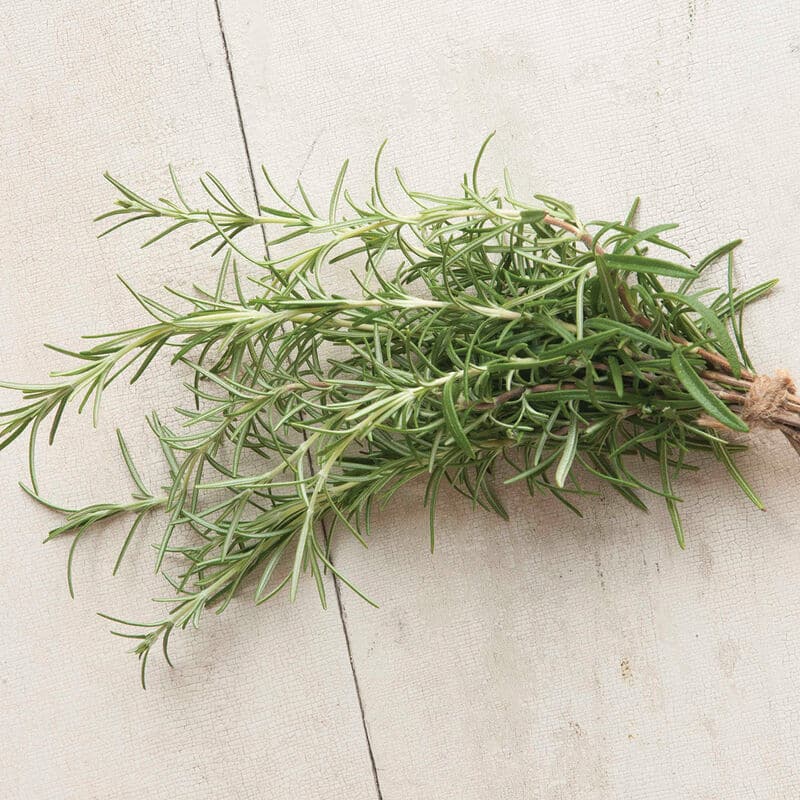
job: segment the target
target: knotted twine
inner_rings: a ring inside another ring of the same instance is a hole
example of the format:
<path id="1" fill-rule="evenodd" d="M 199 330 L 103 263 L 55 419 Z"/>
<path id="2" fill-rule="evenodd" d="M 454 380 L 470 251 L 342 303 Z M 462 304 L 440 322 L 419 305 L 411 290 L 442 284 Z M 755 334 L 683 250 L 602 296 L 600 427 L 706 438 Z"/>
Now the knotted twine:
<path id="1" fill-rule="evenodd" d="M 784 409 L 788 397 L 795 394 L 796 390 L 795 384 L 787 371 L 782 369 L 776 371 L 775 376 L 759 375 L 754 378 L 747 393 L 743 397 L 741 402 L 742 408 L 739 415 L 751 428 L 759 426 L 773 428 L 778 426 L 776 419 Z M 701 415 L 697 422 L 705 426 L 728 430 L 726 426 L 706 415 Z"/>
<path id="2" fill-rule="evenodd" d="M 775 427 L 775 417 L 783 408 L 788 394 L 795 394 L 795 385 L 787 371 L 778 369 L 775 376 L 761 375 L 755 377 L 750 388 L 744 398 L 741 418 L 751 426 L 761 425 L 767 427 Z"/>

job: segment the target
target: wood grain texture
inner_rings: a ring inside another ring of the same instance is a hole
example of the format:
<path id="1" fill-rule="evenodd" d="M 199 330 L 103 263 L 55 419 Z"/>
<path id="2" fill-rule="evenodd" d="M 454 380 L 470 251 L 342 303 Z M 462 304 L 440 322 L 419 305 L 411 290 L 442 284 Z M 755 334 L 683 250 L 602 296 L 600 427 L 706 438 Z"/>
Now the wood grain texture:
<path id="1" fill-rule="evenodd" d="M 556 505 L 507 491 L 511 524 L 471 511 L 457 496 L 443 499 L 436 556 L 427 554 L 427 520 L 418 486 L 405 493 L 380 517 L 368 552 L 343 539 L 335 549 L 338 566 L 382 606 L 378 612 L 344 593 L 345 615 L 383 798 L 791 798 L 800 793 L 797 630 L 800 609 L 796 458 L 780 440 L 759 434 L 756 448 L 742 462 L 769 507 L 765 515 L 750 507 L 716 466 L 703 462 L 697 479 L 681 486 L 689 549 L 679 552 L 663 508 L 642 517 L 611 496 L 586 505 L 583 521 Z M 301 175 L 312 197 L 326 197 L 342 159 L 350 157 L 357 198 L 368 182 L 372 156 L 383 137 L 391 138 L 385 165 L 399 164 L 410 184 L 431 190 L 453 190 L 488 130 L 499 131 L 482 171 L 499 182 L 503 163 L 511 167 L 519 191 L 551 193 L 573 201 L 586 218 L 621 218 L 635 194 L 643 194 L 642 220 L 681 222 L 680 242 L 698 256 L 740 234 L 746 238 L 736 269 L 747 283 L 780 276 L 784 286 L 748 315 L 752 353 L 765 372 L 781 365 L 800 374 L 795 309 L 799 302 L 793 240 L 800 200 L 795 174 L 800 133 L 800 12 L 795 2 L 746 3 L 675 0 L 612 2 L 452 2 L 267 4 L 250 0 L 222 0 L 250 151 L 286 186 Z"/>
<path id="2" fill-rule="evenodd" d="M 313 587 L 296 602 L 255 609 L 244 599 L 219 618 L 207 614 L 198 633 L 174 638 L 177 669 L 173 671 L 152 658 L 147 693 L 138 688 L 135 658 L 94 612 L 98 610 L 139 619 L 154 619 L 159 609 L 146 598 L 165 595 L 166 584 L 153 576 L 151 543 L 160 535 L 156 524 L 136 540 L 118 577 L 109 574 L 126 529 L 114 523 L 84 539 L 76 557 L 76 601 L 69 602 L 65 577 L 67 542 L 39 545 L 56 518 L 27 499 L 15 484 L 25 476 L 24 446 L 2 453 L 0 477 L 5 519 L 0 575 L 3 644 L 0 660 L 0 796 L 17 800 L 88 800 L 301 797 L 324 797 L 334 785 L 340 797 L 374 799 L 375 791 L 340 618 L 320 610 Z M 188 239 L 140 252 L 143 229 L 97 241 L 92 216 L 109 207 L 115 193 L 100 177 L 104 168 L 133 183 L 159 191 L 168 187 L 168 162 L 191 184 L 202 170 L 213 165 L 242 198 L 253 200 L 214 3 L 65 2 L 4 4 L 0 32 L 0 106 L 3 110 L 0 173 L 3 197 L 0 311 L 4 332 L 1 377 L 40 380 L 53 361 L 54 355 L 28 342 L 50 341 L 75 347 L 81 334 L 124 327 L 143 321 L 142 312 L 114 277 L 120 271 L 137 287 L 155 293 L 166 280 L 182 287 L 211 279 L 217 267 L 204 255 L 187 253 Z M 115 447 L 114 426 L 121 423 L 143 473 L 157 485 L 163 475 L 160 456 L 144 422 L 143 413 L 168 406 L 180 395 L 179 376 L 159 367 L 153 381 L 110 390 L 99 430 L 91 434 L 89 419 L 70 416 L 54 450 L 41 453 L 41 483 L 46 496 L 69 505 L 126 497 L 130 489 Z"/>

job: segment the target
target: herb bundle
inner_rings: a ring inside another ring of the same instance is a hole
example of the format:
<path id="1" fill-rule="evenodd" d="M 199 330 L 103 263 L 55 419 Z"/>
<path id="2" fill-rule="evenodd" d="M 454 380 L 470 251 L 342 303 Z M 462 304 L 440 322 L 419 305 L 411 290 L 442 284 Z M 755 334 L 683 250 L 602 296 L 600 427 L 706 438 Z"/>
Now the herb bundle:
<path id="1" fill-rule="evenodd" d="M 771 289 L 775 280 L 741 291 L 733 287 L 733 241 L 690 266 L 686 252 L 663 237 L 675 225 L 635 226 L 636 205 L 622 221 L 581 222 L 570 204 L 538 194 L 531 203 L 515 198 L 506 173 L 505 190 L 480 191 L 477 178 L 480 155 L 454 198 L 413 191 L 396 175 L 409 209 L 389 208 L 379 181 L 379 151 L 370 199 L 358 204 L 344 188 L 345 162 L 322 215 L 298 183 L 300 203 L 292 203 L 263 172 L 276 201 L 250 214 L 211 173 L 201 179 L 210 207 L 190 206 L 171 171 L 174 199 L 148 200 L 107 175 L 120 196 L 113 209 L 97 218 L 113 221 L 111 230 L 141 219 L 164 223 L 148 244 L 191 224 L 203 230 L 193 247 L 208 244 L 223 257 L 217 287 L 188 294 L 172 289 L 179 309 L 130 290 L 152 319 L 149 324 L 96 337 L 87 349 L 65 352 L 79 362 L 41 385 L 0 384 L 23 393 L 23 405 L 0 416 L 0 449 L 30 432 L 31 495 L 41 502 L 32 455 L 38 431 L 48 421 L 52 440 L 68 403 L 98 413 L 104 389 L 123 372 L 134 383 L 159 356 L 190 374 L 182 425 L 168 425 L 154 412 L 148 420 L 169 472 L 168 485 L 156 491 L 144 484 L 119 433 L 120 450 L 136 487 L 131 500 L 63 511 L 67 518 L 48 538 L 74 533 L 69 563 L 76 544 L 92 525 L 124 512 L 134 519 L 114 570 L 145 515 L 160 514 L 165 523 L 154 561 L 157 572 L 178 561 L 183 567 L 166 578 L 174 589 L 163 616 L 124 635 L 136 639 L 143 672 L 151 647 L 161 639 L 165 655 L 172 630 L 197 624 L 206 607 L 222 611 L 242 587 L 254 592 L 257 605 L 286 589 L 293 598 L 302 575 L 310 573 L 325 603 L 325 570 L 350 586 L 330 557 L 333 538 L 341 530 L 365 543 L 372 509 L 414 478 L 424 479 L 432 549 L 438 489 L 448 483 L 474 503 L 507 516 L 494 483 L 502 461 L 505 482 L 553 495 L 574 510 L 587 475 L 599 479 L 641 510 L 649 493 L 667 504 L 680 547 L 685 544 L 674 483 L 692 451 L 707 451 L 719 460 L 755 505 L 761 502 L 735 466 L 733 455 L 745 445 L 730 434 L 763 423 L 779 430 L 798 448 L 800 401 L 788 376 L 758 377 L 743 345 L 742 309 Z M 264 229 L 270 255 L 257 258 L 241 249 L 236 236 L 257 225 Z M 727 259 L 725 290 L 697 289 L 695 282 L 710 265 Z M 244 285 L 236 266 L 237 255 L 255 263 L 261 272 Z M 635 473 L 641 461 L 658 464 L 657 486 Z M 342 271 L 349 271 L 355 291 L 336 292 Z"/>

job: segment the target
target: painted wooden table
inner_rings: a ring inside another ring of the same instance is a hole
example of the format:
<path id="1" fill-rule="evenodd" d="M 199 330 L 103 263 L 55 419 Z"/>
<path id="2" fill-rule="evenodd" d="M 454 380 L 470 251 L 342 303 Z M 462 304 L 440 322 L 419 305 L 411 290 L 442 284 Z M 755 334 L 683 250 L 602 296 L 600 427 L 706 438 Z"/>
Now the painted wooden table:
<path id="1" fill-rule="evenodd" d="M 23 445 L 0 456 L 4 519 L 0 576 L 3 616 L 0 656 L 0 771 L 3 797 L 24 799 L 373 798 L 792 798 L 800 796 L 800 644 L 800 531 L 796 455 L 767 431 L 742 461 L 769 509 L 754 510 L 713 463 L 682 487 L 689 547 L 678 550 L 664 509 L 641 515 L 611 497 L 598 499 L 580 520 L 554 503 L 506 491 L 514 519 L 508 525 L 446 497 L 435 556 L 427 552 L 427 517 L 414 486 L 380 516 L 368 551 L 342 539 L 334 558 L 381 607 L 375 611 L 346 590 L 327 612 L 319 609 L 313 587 L 255 610 L 244 598 L 219 618 L 207 614 L 198 633 L 175 637 L 176 670 L 153 663 L 147 693 L 138 689 L 135 662 L 95 610 L 147 618 L 162 584 L 151 572 L 155 526 L 142 531 L 117 578 L 109 572 L 125 529 L 116 523 L 85 539 L 76 559 L 76 600 L 68 600 L 64 576 L 67 542 L 38 545 L 55 516 L 30 502 L 15 485 L 26 469 Z M 102 169 L 155 193 L 166 189 L 170 162 L 187 184 L 209 167 L 252 205 L 265 189 L 258 177 L 262 161 L 283 185 L 301 175 L 312 195 L 325 197 L 343 157 L 350 157 L 355 193 L 367 185 L 374 150 L 388 136 L 387 160 L 402 166 L 410 183 L 452 191 L 486 133 L 498 130 L 483 172 L 500 180 L 504 163 L 514 171 L 519 192 L 546 192 L 572 200 L 585 218 L 620 217 L 640 193 L 643 222 L 681 222 L 680 242 L 698 256 L 742 234 L 738 273 L 748 284 L 779 276 L 781 288 L 748 315 L 752 353 L 765 372 L 783 365 L 799 376 L 797 234 L 800 205 L 800 8 L 794 0 L 643 0 L 351 3 L 227 0 L 17 3 L 0 1 L 0 184 L 2 377 L 38 381 L 54 359 L 34 342 L 76 343 L 78 335 L 142 321 L 115 273 L 152 292 L 166 280 L 185 288 L 214 274 L 209 254 L 190 254 L 178 239 L 141 252 L 142 230 L 97 241 L 91 218 L 114 199 Z M 145 474 L 161 469 L 142 415 L 179 395 L 178 378 L 161 369 L 131 392 L 112 389 L 96 432 L 85 418 L 69 417 L 58 447 L 41 452 L 44 493 L 67 505 L 125 496 L 124 466 L 111 453 L 120 421 Z"/>

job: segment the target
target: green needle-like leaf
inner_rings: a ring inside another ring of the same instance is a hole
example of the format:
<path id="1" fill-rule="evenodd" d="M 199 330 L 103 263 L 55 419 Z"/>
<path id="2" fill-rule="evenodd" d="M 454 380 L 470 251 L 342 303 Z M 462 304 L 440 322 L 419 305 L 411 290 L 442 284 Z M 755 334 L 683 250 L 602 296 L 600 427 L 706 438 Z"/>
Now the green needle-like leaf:
<path id="1" fill-rule="evenodd" d="M 573 416 L 570 421 L 569 425 L 569 429 L 562 453 L 556 469 L 555 479 L 556 485 L 560 488 L 564 487 L 577 451 L 578 435 L 578 421 L 577 416 Z"/>
<path id="2" fill-rule="evenodd" d="M 749 426 L 739 417 L 730 410 L 728 406 L 715 396 L 694 369 L 680 350 L 675 350 L 670 358 L 676 376 L 687 391 L 700 406 L 712 417 L 730 429 L 743 432 L 749 432 Z"/>
<path id="3" fill-rule="evenodd" d="M 67 559 L 69 591 L 75 591 L 71 566 L 78 541 L 94 526 L 119 539 L 115 573 L 135 536 L 147 536 L 168 589 L 155 619 L 141 624 L 105 617 L 134 631 L 114 631 L 133 642 L 143 674 L 151 648 L 160 641 L 165 653 L 173 631 L 198 626 L 206 610 L 224 611 L 244 590 L 258 605 L 285 591 L 294 599 L 303 580 L 313 581 L 324 606 L 328 580 L 362 595 L 335 561 L 334 540 L 349 535 L 365 547 L 372 533 L 371 516 L 404 491 L 399 514 L 418 498 L 427 508 L 432 551 L 437 506 L 451 487 L 473 506 L 507 519 L 504 492 L 549 493 L 577 514 L 576 500 L 598 494 L 598 482 L 643 511 L 647 493 L 664 498 L 681 548 L 684 538 L 674 486 L 691 465 L 692 452 L 712 453 L 748 497 L 762 507 L 731 456 L 745 444 L 727 439 L 727 431 L 748 431 L 742 417 L 764 419 L 800 449 L 800 400 L 786 377 L 758 378 L 744 347 L 742 308 L 770 291 L 775 282 L 736 290 L 730 254 L 739 241 L 723 246 L 691 268 L 663 259 L 687 254 L 665 238 L 676 225 L 660 223 L 640 230 L 633 222 L 639 199 L 620 221 L 582 222 L 571 204 L 546 195 L 515 197 L 507 172 L 504 191 L 485 187 L 479 166 L 489 138 L 453 195 L 412 190 L 399 178 L 394 196 L 381 184 L 383 144 L 374 163 L 373 186 L 364 199 L 353 198 L 345 185 L 348 162 L 343 163 L 320 217 L 303 186 L 286 193 L 263 171 L 271 198 L 252 212 L 209 172 L 200 179 L 206 200 L 193 207 L 169 169 L 172 198 L 152 199 L 107 176 L 119 199 L 101 218 L 113 229 L 135 222 L 148 226 L 144 244 L 154 246 L 172 233 L 192 228 L 191 249 L 222 255 L 219 276 L 209 288 L 195 287 L 189 275 L 167 288 L 169 300 L 149 298 L 132 287 L 133 311 L 153 319 L 92 337 L 77 347 L 51 347 L 74 362 L 45 383 L 0 383 L 1 388 L 20 394 L 18 406 L 0 413 L 0 450 L 27 433 L 31 496 L 65 518 L 47 540 L 73 536 Z M 91 408 L 96 420 L 107 387 L 123 374 L 132 382 L 166 375 L 150 367 L 172 368 L 186 398 L 168 416 L 156 410 L 147 418 L 166 479 L 155 492 L 119 433 L 117 443 L 132 482 L 131 498 L 66 510 L 43 499 L 34 457 L 40 431 L 54 441 L 66 408 Z M 697 276 L 728 254 L 724 290 L 688 293 Z M 242 232 L 260 227 L 270 255 L 247 252 Z M 237 270 L 237 255 L 258 266 L 258 275 L 246 283 Z M 638 473 L 642 461 L 659 463 L 660 486 Z M 127 530 L 104 522 L 131 516 Z M 340 277 L 346 259 L 349 290 Z"/>
<path id="4" fill-rule="evenodd" d="M 643 274 L 650 274 L 678 278 L 696 278 L 696 272 L 692 268 L 683 266 L 664 260 L 641 256 L 623 255 L 608 252 L 605 256 L 606 263 L 613 268 L 626 270 Z"/>

